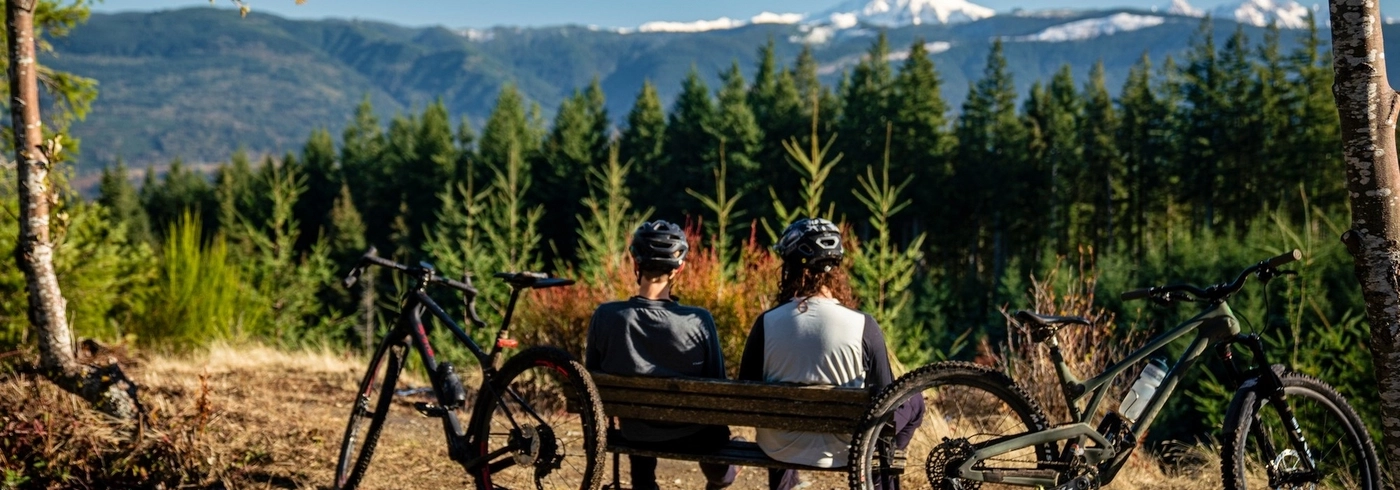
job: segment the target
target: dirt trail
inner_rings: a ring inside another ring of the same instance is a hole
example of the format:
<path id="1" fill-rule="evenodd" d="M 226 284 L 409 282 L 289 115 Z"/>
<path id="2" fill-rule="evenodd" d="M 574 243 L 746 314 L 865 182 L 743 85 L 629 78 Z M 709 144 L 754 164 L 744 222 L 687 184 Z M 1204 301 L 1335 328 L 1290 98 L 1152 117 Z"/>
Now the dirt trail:
<path id="1" fill-rule="evenodd" d="M 227 484 L 236 488 L 329 488 L 353 393 L 365 366 L 358 357 L 329 353 L 288 353 L 266 348 L 238 348 L 217 347 L 205 354 L 189 359 L 156 358 L 136 363 L 131 373 L 156 403 L 157 416 L 189 413 L 203 391 L 212 411 L 205 437 L 225 449 L 219 453 L 230 460 L 219 462 L 241 468 Z M 469 488 L 472 483 L 460 468 L 447 458 L 440 422 L 420 415 L 406 401 L 395 406 L 363 486 L 375 489 L 422 488 Z M 1199 474 L 1166 478 L 1154 462 L 1136 461 L 1113 488 L 1197 488 L 1206 483 Z M 658 469 L 659 483 L 667 489 L 701 489 L 705 483 L 694 463 L 662 460 Z M 844 472 L 805 472 L 809 490 L 845 489 Z M 766 490 L 767 474 L 762 468 L 744 468 L 733 490 Z M 735 432 L 752 440 L 752 429 L 740 429 Z M 609 482 L 612 470 L 610 454 L 606 474 Z M 410 379 L 411 386 L 423 386 L 423 381 Z M 626 481 L 626 457 L 621 472 Z M 1212 471 L 1206 466 L 1196 473 Z"/>

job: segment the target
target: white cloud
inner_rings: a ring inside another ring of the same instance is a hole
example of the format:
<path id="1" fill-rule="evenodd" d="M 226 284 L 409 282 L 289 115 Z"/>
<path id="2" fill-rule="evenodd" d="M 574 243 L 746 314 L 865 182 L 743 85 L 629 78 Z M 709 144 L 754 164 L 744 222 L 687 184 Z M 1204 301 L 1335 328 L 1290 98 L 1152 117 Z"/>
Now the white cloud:
<path id="1" fill-rule="evenodd" d="M 1152 27 L 1163 24 L 1166 19 L 1156 16 L 1148 16 L 1125 13 L 1119 13 L 1106 17 L 1080 20 L 1051 27 L 1035 34 L 1011 38 L 1016 41 L 1060 42 L 1089 39 L 1100 36 Z"/>

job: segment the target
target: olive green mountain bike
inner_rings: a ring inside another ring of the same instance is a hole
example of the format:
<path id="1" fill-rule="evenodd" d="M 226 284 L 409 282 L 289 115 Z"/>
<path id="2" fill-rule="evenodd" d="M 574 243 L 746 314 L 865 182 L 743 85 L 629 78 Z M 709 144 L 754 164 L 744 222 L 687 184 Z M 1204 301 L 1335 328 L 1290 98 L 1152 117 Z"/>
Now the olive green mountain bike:
<path id="1" fill-rule="evenodd" d="M 1068 369 L 1055 332 L 1066 325 L 1089 325 L 1084 318 L 1047 316 L 1021 310 L 1014 315 L 1034 341 L 1048 345 L 1072 421 L 1052 426 L 1038 404 L 1006 375 L 989 367 L 957 362 L 935 363 L 910 372 L 882 391 L 851 444 L 849 472 L 852 488 L 869 488 L 872 472 L 887 464 L 896 448 L 882 447 L 877 436 L 899 405 L 916 396 L 924 397 L 928 410 L 918 436 L 905 450 L 909 464 L 901 481 L 903 488 L 969 489 L 1035 487 L 1067 490 L 1096 488 L 1113 480 L 1185 375 L 1211 346 L 1223 363 L 1226 381 L 1235 391 L 1220 435 L 1223 485 L 1227 489 L 1381 489 L 1383 484 L 1376 453 L 1368 431 L 1347 401 L 1323 381 L 1269 362 L 1258 335 L 1241 333 L 1239 321 L 1225 301 L 1244 286 L 1251 274 L 1264 282 L 1286 273 L 1278 268 L 1302 257 L 1297 250 L 1248 266 L 1234 281 L 1203 288 L 1184 284 L 1147 288 L 1123 293 L 1124 300 L 1149 299 L 1162 304 L 1200 303 L 1201 313 L 1159 336 L 1094 377 L 1081 381 Z M 1169 366 L 1134 421 L 1113 410 L 1092 424 L 1113 380 L 1137 363 L 1194 332 L 1188 348 Z"/>

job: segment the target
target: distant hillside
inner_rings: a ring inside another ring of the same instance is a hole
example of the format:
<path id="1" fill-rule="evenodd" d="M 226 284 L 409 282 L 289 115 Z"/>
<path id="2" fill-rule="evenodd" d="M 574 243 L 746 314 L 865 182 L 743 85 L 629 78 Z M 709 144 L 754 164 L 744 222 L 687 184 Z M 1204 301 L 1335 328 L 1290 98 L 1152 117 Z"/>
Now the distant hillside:
<path id="1" fill-rule="evenodd" d="M 622 119 L 645 79 L 654 81 L 668 105 L 692 65 L 716 88 L 718 73 L 735 60 L 751 74 L 759 46 L 774 38 L 781 61 L 790 64 L 805 41 L 825 41 L 812 46 L 831 85 L 871 45 L 875 31 L 867 28 L 846 29 L 819 40 L 809 25 L 755 24 L 732 29 L 690 33 L 624 33 L 573 26 L 454 31 L 443 28 L 410 28 L 365 21 L 301 21 L 254 13 L 246 18 L 209 7 L 159 12 L 98 15 L 55 44 L 58 55 L 44 61 L 54 67 L 98 79 L 101 93 L 90 117 L 73 129 L 83 141 L 81 171 L 93 171 L 121 156 L 133 167 L 164 163 L 176 157 L 195 162 L 220 161 L 240 145 L 257 154 L 297 150 L 314 127 L 328 127 L 337 135 L 356 105 L 367 94 L 384 117 L 420 107 L 441 96 L 455 117 L 468 117 L 478 126 L 488 113 L 501 86 L 512 81 L 549 114 L 569 92 L 598 76 L 606 92 L 614 119 Z M 1165 55 L 1182 56 L 1201 20 L 1166 14 L 1115 10 L 1078 13 L 1002 15 L 963 24 L 895 27 L 887 30 L 894 53 L 904 52 L 917 36 L 936 46 L 933 58 L 945 82 L 945 96 L 955 108 L 961 104 L 970 82 L 980 76 L 989 43 L 995 36 L 1007 39 L 1006 54 L 1021 92 L 1068 62 L 1082 79 L 1096 60 L 1104 60 L 1111 88 L 1120 86 L 1130 66 L 1146 51 L 1158 64 Z M 1102 30 L 1114 14 L 1133 21 L 1127 30 Z M 1216 42 L 1222 42 L 1236 27 L 1232 21 L 1216 25 Z M 1285 48 L 1290 50 L 1299 31 L 1285 31 Z M 1246 26 L 1252 39 L 1259 39 L 1263 29 Z M 1079 39 L 1049 43 L 1030 39 L 1066 39 Z"/>

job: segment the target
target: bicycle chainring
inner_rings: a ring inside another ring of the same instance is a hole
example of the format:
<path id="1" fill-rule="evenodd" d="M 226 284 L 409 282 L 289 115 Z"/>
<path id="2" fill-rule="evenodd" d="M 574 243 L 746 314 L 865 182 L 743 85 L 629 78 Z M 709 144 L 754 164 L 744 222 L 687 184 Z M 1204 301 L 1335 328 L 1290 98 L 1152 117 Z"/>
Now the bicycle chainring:
<path id="1" fill-rule="evenodd" d="M 926 464 L 926 474 L 929 482 L 934 488 L 942 490 L 977 490 L 983 482 L 962 479 L 957 477 L 958 468 L 974 454 L 975 448 L 964 438 L 950 439 L 944 437 L 944 442 L 935 447 L 929 454 Z"/>

